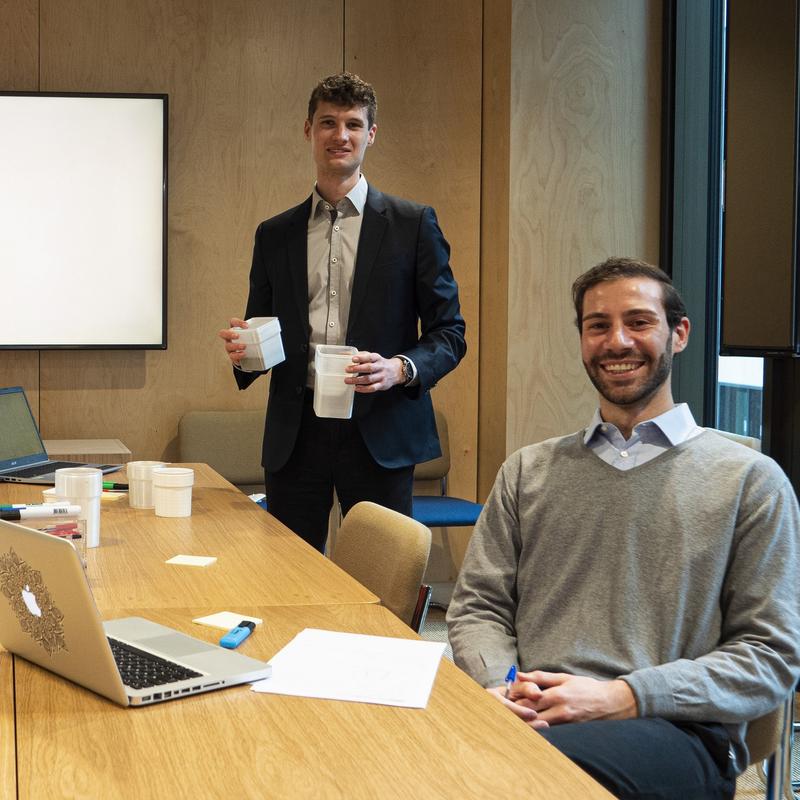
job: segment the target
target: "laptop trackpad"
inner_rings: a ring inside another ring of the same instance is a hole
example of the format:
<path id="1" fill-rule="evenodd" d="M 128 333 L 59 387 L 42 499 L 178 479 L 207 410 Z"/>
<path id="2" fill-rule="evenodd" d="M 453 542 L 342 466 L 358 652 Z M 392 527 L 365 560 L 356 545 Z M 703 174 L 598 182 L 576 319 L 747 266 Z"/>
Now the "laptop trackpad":
<path id="1" fill-rule="evenodd" d="M 140 646 L 174 658 L 185 657 L 215 649 L 214 645 L 177 633 L 162 635 L 138 639 L 136 643 Z"/>

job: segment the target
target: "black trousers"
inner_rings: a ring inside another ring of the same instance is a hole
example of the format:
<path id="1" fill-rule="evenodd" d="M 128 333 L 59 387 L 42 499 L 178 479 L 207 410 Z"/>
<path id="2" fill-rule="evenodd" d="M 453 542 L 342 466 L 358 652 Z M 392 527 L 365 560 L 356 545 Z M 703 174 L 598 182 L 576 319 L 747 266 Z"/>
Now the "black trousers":
<path id="1" fill-rule="evenodd" d="M 320 552 L 324 552 L 328 531 L 328 521 L 335 488 L 344 516 L 356 502 L 368 500 L 410 516 L 412 508 L 413 466 L 390 470 L 381 466 L 371 456 L 354 421 L 322 418 L 317 417 L 312 408 L 313 394 L 307 390 L 301 425 L 293 452 L 287 464 L 280 471 L 264 473 L 268 511 Z"/>
<path id="2" fill-rule="evenodd" d="M 546 739 L 618 798 L 644 800 L 728 800 L 734 797 L 736 777 L 728 755 L 730 740 L 723 726 L 718 724 L 675 723 L 660 719 L 638 718 L 629 720 L 587 722 L 555 726 L 540 732 Z"/>

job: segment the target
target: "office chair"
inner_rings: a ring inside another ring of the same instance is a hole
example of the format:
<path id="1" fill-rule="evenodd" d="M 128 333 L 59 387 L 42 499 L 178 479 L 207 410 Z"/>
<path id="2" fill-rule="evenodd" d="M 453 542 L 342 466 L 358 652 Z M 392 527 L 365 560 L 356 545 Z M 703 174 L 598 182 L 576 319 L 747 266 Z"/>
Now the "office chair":
<path id="1" fill-rule="evenodd" d="M 757 764 L 758 770 L 765 784 L 765 800 L 793 800 L 794 796 L 786 777 L 791 768 L 791 744 L 793 729 L 794 691 L 784 702 L 770 713 L 748 723 L 745 739 L 750 755 L 750 765 Z"/>
<path id="2" fill-rule="evenodd" d="M 412 517 L 428 527 L 441 527 L 474 526 L 483 508 L 482 504 L 447 495 L 447 477 L 450 467 L 449 436 L 447 420 L 443 412 L 435 408 L 436 424 L 443 454 L 438 458 L 416 465 L 414 473 L 414 483 L 422 481 L 437 481 L 439 485 L 437 495 L 426 495 L 414 494 L 412 501 L 413 505 Z"/>
<path id="3" fill-rule="evenodd" d="M 423 623 L 429 595 L 421 585 L 430 552 L 431 532 L 427 527 L 404 515 L 371 502 L 363 501 L 353 506 L 344 518 L 338 531 L 332 555 L 332 561 L 381 598 L 381 603 L 408 625 L 418 624 L 417 632 Z"/>
<path id="4" fill-rule="evenodd" d="M 751 763 L 758 764 L 758 771 L 766 787 L 766 800 L 795 800 L 793 791 L 800 787 L 785 779 L 791 770 L 793 739 L 798 726 L 794 719 L 794 692 L 785 704 L 766 716 L 752 722 L 748 725 L 747 742 L 751 755 Z M 757 438 L 712 428 L 715 433 L 757 451 L 761 452 L 761 441 Z M 800 689 L 800 684 L 795 690 Z"/>
<path id="5" fill-rule="evenodd" d="M 756 438 L 719 429 L 708 428 L 715 433 L 759 452 L 761 452 L 761 440 Z"/>
<path id="6" fill-rule="evenodd" d="M 261 464 L 264 410 L 228 410 L 224 411 L 190 411 L 183 415 L 178 426 L 178 457 L 180 462 L 196 462 L 207 463 L 216 471 L 246 494 L 264 493 L 264 472 Z"/>

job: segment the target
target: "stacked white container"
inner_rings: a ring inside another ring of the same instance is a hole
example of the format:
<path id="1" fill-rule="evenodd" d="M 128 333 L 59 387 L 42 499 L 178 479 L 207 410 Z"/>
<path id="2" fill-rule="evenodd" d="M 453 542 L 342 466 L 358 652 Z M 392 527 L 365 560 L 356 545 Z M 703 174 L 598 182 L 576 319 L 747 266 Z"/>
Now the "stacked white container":
<path id="1" fill-rule="evenodd" d="M 317 345 L 315 353 L 315 375 L 313 408 L 318 417 L 346 419 L 351 418 L 354 398 L 354 386 L 343 381 L 348 375 L 344 368 L 353 363 L 352 356 L 359 351 L 353 346 Z"/>

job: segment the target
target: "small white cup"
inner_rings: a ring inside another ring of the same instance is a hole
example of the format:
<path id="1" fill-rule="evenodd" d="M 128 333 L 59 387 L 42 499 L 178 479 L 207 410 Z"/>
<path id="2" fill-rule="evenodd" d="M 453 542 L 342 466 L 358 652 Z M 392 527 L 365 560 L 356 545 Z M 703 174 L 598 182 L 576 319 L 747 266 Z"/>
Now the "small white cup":
<path id="1" fill-rule="evenodd" d="M 153 468 L 166 466 L 165 462 L 155 461 L 131 461 L 126 466 L 128 481 L 128 501 L 131 508 L 149 509 L 154 507 L 152 485 L 153 487 Z"/>
<path id="2" fill-rule="evenodd" d="M 157 467 L 152 470 L 153 482 L 153 497 L 156 516 L 167 517 L 187 517 L 191 515 L 192 495 L 192 488 L 194 481 L 194 472 L 191 468 L 175 467 Z"/>
<path id="3" fill-rule="evenodd" d="M 91 548 L 97 547 L 100 542 L 100 509 L 103 472 L 99 469 L 86 467 L 61 468 L 55 471 L 55 493 L 56 497 L 81 507 L 80 519 L 84 520 L 86 536 L 86 547 Z"/>

